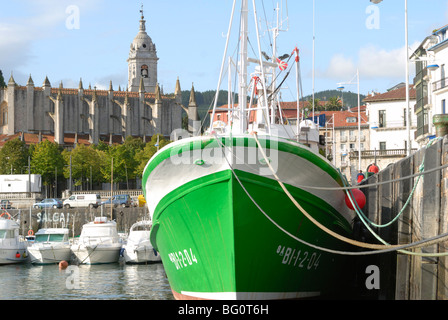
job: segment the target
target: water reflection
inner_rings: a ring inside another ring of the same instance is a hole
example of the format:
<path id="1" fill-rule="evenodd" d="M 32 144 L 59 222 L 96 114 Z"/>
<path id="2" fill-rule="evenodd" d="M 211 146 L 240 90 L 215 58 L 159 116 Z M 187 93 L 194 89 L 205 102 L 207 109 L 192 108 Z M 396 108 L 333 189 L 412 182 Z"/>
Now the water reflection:
<path id="1" fill-rule="evenodd" d="M 173 298 L 162 263 L 143 265 L 127 265 L 123 263 L 95 265 L 72 265 L 66 270 L 59 270 L 57 265 L 36 266 L 29 264 L 5 266 L 0 266 L 0 300 L 17 299 L 50 300 L 55 299 L 59 300 L 78 299 L 136 300 L 140 299 L 149 300 L 172 300 Z"/>

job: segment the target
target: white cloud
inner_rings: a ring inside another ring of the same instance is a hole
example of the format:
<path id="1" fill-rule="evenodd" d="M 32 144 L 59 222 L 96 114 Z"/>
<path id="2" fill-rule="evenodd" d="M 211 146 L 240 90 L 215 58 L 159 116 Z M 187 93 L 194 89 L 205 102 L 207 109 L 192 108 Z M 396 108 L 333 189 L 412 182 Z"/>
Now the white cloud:
<path id="1" fill-rule="evenodd" d="M 325 70 L 316 70 L 316 75 L 323 78 L 327 78 L 339 80 L 344 79 L 350 80 L 356 73 L 357 68 L 359 68 L 360 78 L 372 80 L 377 79 L 402 80 L 405 72 L 405 47 L 397 48 L 389 50 L 383 49 L 373 45 L 368 45 L 360 49 L 356 58 L 344 56 L 343 54 L 334 54 Z M 409 54 L 412 54 L 419 44 L 416 42 L 410 46 Z M 413 67 L 410 63 L 410 70 L 412 73 Z"/>
<path id="2" fill-rule="evenodd" d="M 363 76 L 363 78 L 373 79 L 378 78 L 394 78 L 403 77 L 403 70 L 405 70 L 405 57 L 406 53 L 404 48 L 393 49 L 389 51 L 373 46 L 366 46 L 368 47 L 361 48 L 358 55 L 360 72 Z"/>
<path id="3" fill-rule="evenodd" d="M 13 71 L 15 75 L 17 70 L 27 66 L 35 56 L 33 52 L 33 44 L 43 39 L 56 39 L 66 30 L 66 20 L 70 17 L 70 13 L 66 12 L 67 7 L 73 4 L 73 1 L 65 0 L 61 1 L 43 0 L 29 0 L 21 2 L 21 6 L 26 13 L 29 13 L 26 18 L 19 17 L 13 13 L 15 8 L 12 4 L 8 9 L 2 9 L 11 11 L 8 20 L 0 22 L 0 67 L 5 75 Z M 103 0 L 90 1 L 86 0 L 77 0 L 76 4 L 80 9 L 81 16 L 85 12 L 95 9 Z"/>
<path id="4" fill-rule="evenodd" d="M 318 77 L 334 79 L 340 80 L 343 79 L 348 79 L 352 77 L 356 72 L 356 67 L 354 62 L 352 58 L 343 56 L 342 54 L 337 54 L 332 57 L 326 70 L 316 69 L 316 76 Z"/>

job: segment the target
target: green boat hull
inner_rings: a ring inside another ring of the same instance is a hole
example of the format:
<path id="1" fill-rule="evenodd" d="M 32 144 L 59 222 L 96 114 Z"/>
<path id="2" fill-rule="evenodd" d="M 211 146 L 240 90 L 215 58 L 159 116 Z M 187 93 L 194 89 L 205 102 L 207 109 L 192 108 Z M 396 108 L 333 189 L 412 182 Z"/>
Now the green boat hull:
<path id="1" fill-rule="evenodd" d="M 190 181 L 166 195 L 158 204 L 153 214 L 153 224 L 150 241 L 159 252 L 175 298 L 181 299 L 293 299 L 313 297 L 337 291 L 348 271 L 349 260 L 347 256 L 329 253 L 303 244 L 292 237 L 288 233 L 314 245 L 335 250 L 350 250 L 349 246 L 322 231 L 306 218 L 295 206 L 280 187 L 277 181 L 243 171 L 224 170 Z M 339 234 L 349 237 L 351 232 L 350 224 L 332 207 L 318 197 L 296 187 L 287 186 L 289 191 L 305 210 L 323 225 Z"/>

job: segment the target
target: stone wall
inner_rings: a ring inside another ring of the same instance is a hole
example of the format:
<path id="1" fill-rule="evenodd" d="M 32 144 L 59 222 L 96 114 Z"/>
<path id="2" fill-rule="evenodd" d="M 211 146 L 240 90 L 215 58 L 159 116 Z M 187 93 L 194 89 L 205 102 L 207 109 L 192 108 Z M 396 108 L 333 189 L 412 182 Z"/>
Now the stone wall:
<path id="1" fill-rule="evenodd" d="M 70 229 L 70 237 L 80 235 L 82 227 L 84 224 L 94 220 L 95 217 L 105 216 L 110 219 L 112 217 L 117 223 L 118 232 L 128 233 L 133 223 L 144 219 L 148 219 L 148 212 L 146 207 L 112 208 L 112 213 L 110 206 L 103 206 L 95 209 L 84 208 L 60 209 L 48 209 L 44 210 L 32 209 L 23 209 L 7 210 L 13 218 L 20 221 L 20 234 L 26 236 L 30 227 L 35 234 L 40 228 L 65 227 Z"/>

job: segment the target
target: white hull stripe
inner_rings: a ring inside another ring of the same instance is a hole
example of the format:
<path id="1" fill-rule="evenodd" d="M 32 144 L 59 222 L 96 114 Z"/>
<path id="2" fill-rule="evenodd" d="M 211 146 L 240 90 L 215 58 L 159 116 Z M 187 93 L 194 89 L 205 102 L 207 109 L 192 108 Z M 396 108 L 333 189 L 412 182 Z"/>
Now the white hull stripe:
<path id="1" fill-rule="evenodd" d="M 319 296 L 322 294 L 319 292 L 197 292 L 181 291 L 181 294 L 186 296 L 193 297 L 198 299 L 215 300 L 272 300 L 295 299 L 301 299 Z"/>

